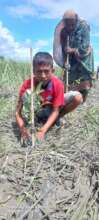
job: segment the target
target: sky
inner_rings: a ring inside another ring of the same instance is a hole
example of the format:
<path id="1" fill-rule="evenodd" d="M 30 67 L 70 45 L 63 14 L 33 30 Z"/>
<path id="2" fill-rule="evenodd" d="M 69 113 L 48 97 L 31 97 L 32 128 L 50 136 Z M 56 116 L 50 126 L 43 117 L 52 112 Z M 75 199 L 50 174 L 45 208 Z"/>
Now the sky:
<path id="1" fill-rule="evenodd" d="M 53 47 L 53 43 L 54 31 L 56 26 L 61 19 L 65 11 L 71 9 L 75 10 L 80 16 L 87 20 L 90 25 L 91 29 L 91 44 L 93 45 L 95 65 L 96 69 L 99 64 L 99 25 L 99 0 L 11 0 L 0 0 L 0 56 L 4 56 L 4 57 L 16 60 L 23 61 L 30 59 L 30 52 L 29 48 L 32 47 L 34 56 L 37 51 L 46 51 L 52 54 Z"/>

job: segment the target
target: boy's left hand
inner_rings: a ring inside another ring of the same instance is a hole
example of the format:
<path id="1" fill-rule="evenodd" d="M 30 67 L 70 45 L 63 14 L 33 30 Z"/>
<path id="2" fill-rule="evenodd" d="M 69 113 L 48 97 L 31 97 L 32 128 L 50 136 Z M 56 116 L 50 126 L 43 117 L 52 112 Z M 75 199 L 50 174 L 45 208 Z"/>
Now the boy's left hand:
<path id="1" fill-rule="evenodd" d="M 43 140 L 45 136 L 45 132 L 41 129 L 40 128 L 36 135 L 38 140 Z"/>

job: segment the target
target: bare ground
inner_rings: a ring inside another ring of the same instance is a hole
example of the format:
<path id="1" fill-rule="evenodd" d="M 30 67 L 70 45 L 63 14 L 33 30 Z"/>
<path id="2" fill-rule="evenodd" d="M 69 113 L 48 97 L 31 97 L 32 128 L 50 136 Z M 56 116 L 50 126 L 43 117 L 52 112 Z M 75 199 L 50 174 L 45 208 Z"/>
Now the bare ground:
<path id="1" fill-rule="evenodd" d="M 8 112 L 5 118 L 0 119 L 0 220 L 74 220 L 99 220 L 99 132 L 99 102 L 98 104 L 99 96 L 99 80 L 91 90 L 85 104 L 81 105 L 77 110 L 69 114 L 64 118 L 65 120 L 64 126 L 60 129 L 60 128 L 53 127 L 48 133 L 45 141 L 36 145 L 34 149 L 30 149 L 30 147 L 22 148 L 20 145 L 18 129 L 15 122 L 14 114 L 14 110 Z M 7 99 L 14 105 L 16 97 L 11 97 L 11 94 L 1 94 L 5 99 L 5 104 Z"/>

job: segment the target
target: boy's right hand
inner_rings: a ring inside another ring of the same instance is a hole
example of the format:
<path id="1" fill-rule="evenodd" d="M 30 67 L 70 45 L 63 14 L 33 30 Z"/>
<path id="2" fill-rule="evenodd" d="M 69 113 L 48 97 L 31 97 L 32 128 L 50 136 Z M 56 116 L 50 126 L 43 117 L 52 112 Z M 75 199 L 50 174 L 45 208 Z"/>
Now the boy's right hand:
<path id="1" fill-rule="evenodd" d="M 22 137 L 24 141 L 25 140 L 29 138 L 30 136 L 30 134 L 27 128 L 23 127 L 19 130 L 21 130 L 21 139 Z"/>

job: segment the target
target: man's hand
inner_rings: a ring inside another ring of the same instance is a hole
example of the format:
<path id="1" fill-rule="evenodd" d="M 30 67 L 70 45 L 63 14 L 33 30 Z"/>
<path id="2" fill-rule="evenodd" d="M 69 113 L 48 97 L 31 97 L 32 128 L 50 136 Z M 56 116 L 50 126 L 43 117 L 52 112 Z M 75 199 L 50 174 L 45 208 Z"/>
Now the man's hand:
<path id="1" fill-rule="evenodd" d="M 75 52 L 75 48 L 71 48 L 69 47 L 65 49 L 66 53 L 69 54 L 74 54 Z"/>
<path id="2" fill-rule="evenodd" d="M 71 55 L 73 54 L 77 57 L 75 58 L 79 58 L 79 53 L 77 49 L 75 48 L 66 47 L 65 50 L 66 54 L 70 54 Z"/>

